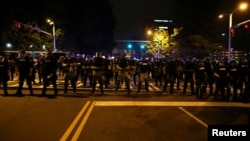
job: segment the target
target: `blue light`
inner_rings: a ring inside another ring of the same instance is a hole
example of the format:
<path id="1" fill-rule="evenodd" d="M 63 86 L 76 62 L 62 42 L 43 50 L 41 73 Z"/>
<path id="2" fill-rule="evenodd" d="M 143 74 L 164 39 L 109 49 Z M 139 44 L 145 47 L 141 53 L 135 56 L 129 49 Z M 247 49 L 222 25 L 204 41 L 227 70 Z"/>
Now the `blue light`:
<path id="1" fill-rule="evenodd" d="M 141 49 L 144 49 L 146 47 L 144 45 L 140 45 Z"/>
<path id="2" fill-rule="evenodd" d="M 128 44 L 128 48 L 131 49 L 132 47 L 132 45 L 130 44 Z"/>

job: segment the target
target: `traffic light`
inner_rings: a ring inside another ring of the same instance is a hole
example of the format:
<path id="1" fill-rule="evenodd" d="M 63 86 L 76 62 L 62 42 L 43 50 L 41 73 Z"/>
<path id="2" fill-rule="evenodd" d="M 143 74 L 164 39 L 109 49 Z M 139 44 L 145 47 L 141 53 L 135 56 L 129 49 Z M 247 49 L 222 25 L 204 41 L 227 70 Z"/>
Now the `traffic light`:
<path id="1" fill-rule="evenodd" d="M 246 31 L 246 34 L 249 34 L 250 32 L 250 28 L 248 24 L 245 24 L 244 27 Z"/>
<path id="2" fill-rule="evenodd" d="M 140 46 L 141 49 L 144 49 L 145 47 L 142 43 Z"/>
<path id="3" fill-rule="evenodd" d="M 21 23 L 17 23 L 16 26 L 17 29 L 20 29 L 21 27 Z"/>
<path id="4" fill-rule="evenodd" d="M 244 26 L 245 29 L 249 29 L 249 25 L 247 24 L 245 25 Z"/>
<path id="5" fill-rule="evenodd" d="M 232 37 L 235 37 L 235 30 L 236 29 L 232 28 L 230 30 Z"/>
<path id="6" fill-rule="evenodd" d="M 132 48 L 132 44 L 128 44 L 127 46 L 130 50 Z"/>

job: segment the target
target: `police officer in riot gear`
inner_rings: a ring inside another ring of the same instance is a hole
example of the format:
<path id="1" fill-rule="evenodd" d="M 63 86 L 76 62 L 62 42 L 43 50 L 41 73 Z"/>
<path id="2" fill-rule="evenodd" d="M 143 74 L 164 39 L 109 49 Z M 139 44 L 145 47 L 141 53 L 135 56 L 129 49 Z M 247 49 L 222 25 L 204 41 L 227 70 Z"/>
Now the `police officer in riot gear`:
<path id="1" fill-rule="evenodd" d="M 103 79 L 105 87 L 108 88 L 109 84 L 110 86 L 110 81 L 112 74 L 112 61 L 110 60 L 108 55 L 105 55 L 105 57 L 103 63 L 104 78 L 104 81 Z"/>
<path id="2" fill-rule="evenodd" d="M 167 62 L 166 65 L 165 70 L 163 70 L 164 72 L 164 78 L 165 82 L 164 80 L 163 94 L 165 94 L 168 83 L 170 83 L 170 95 L 173 95 L 174 91 L 174 86 L 175 78 L 177 71 L 176 63 L 175 62 L 173 58 L 171 57 L 169 57 Z"/>
<path id="3" fill-rule="evenodd" d="M 84 61 L 81 55 L 79 54 L 77 54 L 76 57 L 76 64 L 77 62 L 76 71 L 76 80 L 75 81 L 77 82 L 80 76 L 80 79 L 83 83 L 83 68 L 82 68 Z"/>
<path id="4" fill-rule="evenodd" d="M 101 56 L 101 52 L 97 52 L 95 57 L 93 61 L 93 65 L 91 67 L 93 71 L 92 89 L 91 95 L 94 95 L 95 93 L 97 81 L 99 83 L 100 91 L 101 91 L 101 95 L 105 94 L 104 93 L 103 88 L 103 79 L 102 81 L 103 75 L 103 58 Z"/>
<path id="5" fill-rule="evenodd" d="M 8 85 L 7 81 L 8 82 L 10 78 L 9 73 L 10 75 L 9 64 L 8 60 L 4 55 L 0 55 L 0 86 L 2 83 L 3 88 L 3 92 L 4 96 L 7 96 L 8 95 L 8 91 L 7 90 Z"/>
<path id="6" fill-rule="evenodd" d="M 18 58 L 16 63 L 17 67 L 17 75 L 19 75 L 19 86 L 17 92 L 16 90 L 16 95 L 21 96 L 22 96 L 22 92 L 24 81 L 25 80 L 26 80 L 30 93 L 30 95 L 33 95 L 33 91 L 31 81 L 33 80 L 31 80 L 33 68 L 33 63 L 31 62 L 29 57 L 24 50 L 21 50 L 20 53 L 20 57 Z"/>
<path id="7" fill-rule="evenodd" d="M 162 85 L 162 75 L 161 66 L 161 62 L 158 58 L 154 58 L 153 62 L 152 63 L 152 77 L 154 78 L 155 82 L 155 86 L 159 85 L 158 84 L 159 81 L 161 87 Z"/>
<path id="8" fill-rule="evenodd" d="M 122 78 L 125 82 L 128 93 L 129 96 L 130 92 L 130 86 L 129 73 L 128 75 L 130 67 L 127 57 L 126 59 L 126 55 L 124 52 L 117 61 L 116 70 L 117 68 L 118 76 L 116 86 L 116 92 L 115 92 L 116 94 L 120 86 L 120 85 Z"/>
<path id="9" fill-rule="evenodd" d="M 229 87 L 230 90 L 232 85 L 233 91 L 233 100 L 236 100 L 234 101 L 238 100 L 238 96 L 237 92 L 239 84 L 239 78 L 238 65 L 236 61 L 235 60 L 231 60 L 229 66 L 229 83 L 230 83 L 228 87 Z M 228 93 L 227 94 L 227 100 L 229 100 L 230 94 L 231 96 L 230 92 Z"/>
<path id="10" fill-rule="evenodd" d="M 137 67 L 136 70 L 138 71 L 139 77 L 138 89 L 137 94 L 139 94 L 141 89 L 142 83 L 143 82 L 145 83 L 145 87 L 146 93 L 149 93 L 149 75 L 148 75 L 151 69 L 151 65 L 150 61 L 147 60 L 145 56 L 145 54 L 142 58 L 142 60 L 137 63 Z"/>
<path id="11" fill-rule="evenodd" d="M 183 70 L 184 76 L 184 83 L 183 94 L 186 94 L 186 90 L 188 85 L 188 83 L 190 83 L 191 91 L 191 95 L 195 94 L 194 89 L 194 81 L 193 76 L 195 65 L 192 59 L 192 57 L 188 57 L 186 62 L 185 62 Z"/>
<path id="12" fill-rule="evenodd" d="M 245 94 L 244 88 L 246 88 L 247 80 L 247 71 L 249 68 L 248 63 L 247 65 L 246 59 L 242 58 L 240 58 L 238 65 L 239 82 L 238 85 L 239 83 L 240 96 L 244 99 L 245 97 L 244 92 Z"/>
<path id="13" fill-rule="evenodd" d="M 137 79 L 138 73 L 136 70 L 136 60 L 131 56 L 129 60 L 128 59 L 130 68 L 129 71 L 129 76 L 131 77 L 133 84 L 134 87 L 137 83 Z"/>
<path id="14" fill-rule="evenodd" d="M 207 83 L 205 83 L 205 87 L 207 87 L 208 84 L 209 90 L 209 94 L 210 96 L 214 95 L 214 89 L 213 87 L 215 79 L 214 81 L 214 75 L 213 73 L 214 69 L 214 65 L 210 60 L 209 58 L 206 58 L 204 62 L 205 69 L 207 77 Z"/>
<path id="15" fill-rule="evenodd" d="M 76 93 L 76 80 L 75 75 L 76 77 L 75 73 L 76 75 L 76 68 L 77 64 L 74 57 L 73 58 L 73 54 L 72 52 L 68 52 L 67 55 L 67 56 L 63 61 L 62 66 L 64 67 L 64 71 L 65 75 L 64 80 L 65 81 L 64 84 L 64 93 L 65 95 L 68 91 L 68 82 L 69 80 L 73 89 L 73 92 Z"/>
<path id="16" fill-rule="evenodd" d="M 183 79 L 183 60 L 180 58 L 176 58 L 174 61 L 176 65 L 176 71 L 177 71 L 175 75 L 176 86 L 177 88 L 175 89 L 180 90 L 180 83 Z"/>
<path id="17" fill-rule="evenodd" d="M 82 69 L 83 67 L 83 85 L 84 87 L 87 86 L 87 81 L 89 78 L 90 86 L 92 86 L 93 74 L 91 67 L 92 65 L 93 67 L 93 61 L 90 55 L 87 55 L 87 56 L 84 61 L 83 64 Z"/>
<path id="18" fill-rule="evenodd" d="M 205 65 L 203 60 L 198 60 L 197 64 L 195 65 L 194 74 L 194 81 L 196 88 L 196 92 L 197 98 L 201 98 L 203 97 L 206 90 L 205 88 L 205 84 L 207 81 L 207 72 L 205 68 Z"/>
<path id="19" fill-rule="evenodd" d="M 53 84 L 54 91 L 54 95 L 56 96 L 58 92 L 57 87 L 56 80 L 57 82 L 57 73 L 56 75 L 57 69 L 57 61 L 54 57 L 52 53 L 52 51 L 48 51 L 44 59 L 42 60 L 41 65 L 41 70 L 43 82 L 42 96 L 46 95 L 46 89 L 49 83 L 51 82 L 52 86 Z"/>
<path id="20" fill-rule="evenodd" d="M 215 67 L 214 73 L 215 79 L 215 84 L 216 88 L 215 89 L 214 98 L 217 99 L 220 91 L 220 94 L 223 100 L 227 99 L 225 98 L 229 99 L 229 97 L 226 97 L 225 93 L 225 89 L 229 87 L 227 87 L 228 82 L 227 81 L 229 76 L 229 72 L 228 68 L 222 60 L 220 60 Z"/>

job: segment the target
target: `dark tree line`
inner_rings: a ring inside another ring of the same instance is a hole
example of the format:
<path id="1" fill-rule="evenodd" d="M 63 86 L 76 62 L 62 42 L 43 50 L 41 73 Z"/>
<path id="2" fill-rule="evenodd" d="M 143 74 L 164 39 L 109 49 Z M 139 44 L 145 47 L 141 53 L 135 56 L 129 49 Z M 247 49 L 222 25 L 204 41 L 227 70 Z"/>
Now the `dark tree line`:
<path id="1" fill-rule="evenodd" d="M 15 43 L 18 48 L 28 49 L 28 42 L 36 42 L 38 49 L 40 44 L 47 43 L 50 47 L 53 44 L 48 44 L 49 42 L 52 43 L 52 38 L 36 31 L 31 31 L 26 28 L 22 29 L 18 29 L 13 21 L 14 20 L 22 22 L 30 25 L 34 27 L 38 27 L 44 30 L 52 33 L 52 27 L 45 20 L 49 18 L 53 20 L 55 24 L 57 39 L 57 49 L 64 50 L 69 50 L 81 53 L 93 54 L 97 51 L 104 51 L 108 52 L 114 47 L 113 36 L 113 32 L 116 23 L 116 19 L 113 14 L 112 7 L 109 0 L 73 0 L 69 1 L 65 0 L 47 0 L 32 2 L 34 1 L 26 0 L 18 1 L 9 0 L 5 4 L 1 4 L 1 24 L 0 28 L 1 40 L 1 47 L 4 47 L 6 41 L 11 41 Z M 24 30 L 29 30 L 26 32 L 22 31 Z"/>

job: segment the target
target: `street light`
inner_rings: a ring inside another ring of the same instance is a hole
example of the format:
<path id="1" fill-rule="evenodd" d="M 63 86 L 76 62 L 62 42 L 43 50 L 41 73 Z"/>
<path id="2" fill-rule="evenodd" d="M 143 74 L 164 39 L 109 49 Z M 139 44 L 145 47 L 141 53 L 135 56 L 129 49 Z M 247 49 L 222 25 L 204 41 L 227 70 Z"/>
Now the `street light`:
<path id="1" fill-rule="evenodd" d="M 230 62 L 231 58 L 231 36 L 232 22 L 232 18 L 234 13 L 238 10 L 245 10 L 247 7 L 248 6 L 247 3 L 241 3 L 238 8 L 234 9 L 231 13 L 227 14 L 229 15 L 229 22 L 228 37 L 228 62 Z M 223 16 L 224 15 L 219 15 L 219 18 L 222 18 Z"/>
<path id="2" fill-rule="evenodd" d="M 53 50 L 56 51 L 57 50 L 56 47 L 56 41 L 55 28 L 55 23 L 49 19 L 47 19 L 47 22 L 51 25 L 53 25 L 53 34 L 52 32 L 53 36 Z"/>
<path id="3" fill-rule="evenodd" d="M 8 49 L 12 48 L 12 44 L 10 43 L 6 43 L 6 46 Z"/>

